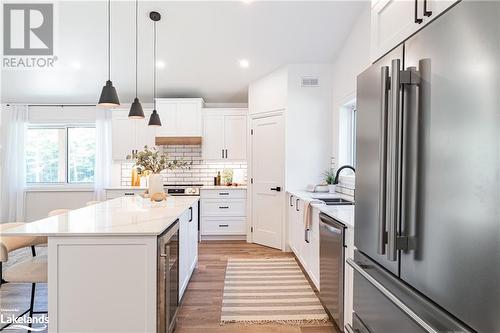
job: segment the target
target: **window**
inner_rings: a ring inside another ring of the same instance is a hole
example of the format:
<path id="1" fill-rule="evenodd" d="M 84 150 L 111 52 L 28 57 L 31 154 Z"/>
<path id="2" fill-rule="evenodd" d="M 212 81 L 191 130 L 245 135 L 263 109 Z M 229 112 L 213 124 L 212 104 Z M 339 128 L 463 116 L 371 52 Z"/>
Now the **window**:
<path id="1" fill-rule="evenodd" d="M 355 100 L 352 100 L 341 107 L 340 113 L 339 126 L 339 166 L 344 165 L 350 165 L 354 167 L 356 166 L 356 113 Z"/>
<path id="2" fill-rule="evenodd" d="M 25 144 L 26 172 L 26 183 L 90 183 L 94 181 L 96 138 L 95 127 L 89 125 L 85 126 L 59 126 L 42 125 L 38 126 L 32 126 L 27 129 Z"/>

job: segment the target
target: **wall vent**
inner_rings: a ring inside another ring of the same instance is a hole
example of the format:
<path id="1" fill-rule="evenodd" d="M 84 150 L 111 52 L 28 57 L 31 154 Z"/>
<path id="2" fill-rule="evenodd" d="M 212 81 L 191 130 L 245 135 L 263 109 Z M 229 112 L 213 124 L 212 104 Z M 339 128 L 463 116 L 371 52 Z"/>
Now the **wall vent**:
<path id="1" fill-rule="evenodd" d="M 301 80 L 301 87 L 319 87 L 319 79 L 316 77 L 302 77 Z"/>

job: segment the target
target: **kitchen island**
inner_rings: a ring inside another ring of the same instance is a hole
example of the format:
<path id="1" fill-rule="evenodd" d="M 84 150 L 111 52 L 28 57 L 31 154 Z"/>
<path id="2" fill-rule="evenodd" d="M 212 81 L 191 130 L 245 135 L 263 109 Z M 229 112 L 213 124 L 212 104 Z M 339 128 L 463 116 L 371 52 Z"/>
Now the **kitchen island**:
<path id="1" fill-rule="evenodd" d="M 157 324 L 164 320 L 165 311 L 160 311 L 158 306 L 168 304 L 167 308 L 181 299 L 197 261 L 198 229 L 198 197 L 183 196 L 171 197 L 162 202 L 154 202 L 137 196 L 117 198 L 23 225 L 3 232 L 2 236 L 48 236 L 48 294 L 49 332 L 157 332 Z M 166 230 L 172 238 L 172 250 L 164 244 L 162 238 Z M 162 303 L 162 298 L 172 290 L 176 291 L 174 297 Z M 168 276 L 167 269 L 176 266 L 175 276 Z M 166 254 L 166 263 L 161 263 Z M 170 288 L 173 283 L 178 288 Z"/>

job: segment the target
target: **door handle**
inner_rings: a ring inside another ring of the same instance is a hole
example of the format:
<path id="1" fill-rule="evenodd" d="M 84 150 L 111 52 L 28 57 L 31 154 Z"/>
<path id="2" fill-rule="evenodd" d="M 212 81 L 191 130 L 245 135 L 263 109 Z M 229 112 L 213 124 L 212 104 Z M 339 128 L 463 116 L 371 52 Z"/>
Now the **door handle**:
<path id="1" fill-rule="evenodd" d="M 385 254 L 385 245 L 387 241 L 386 226 L 386 202 L 387 160 L 387 128 L 388 106 L 389 75 L 389 67 L 384 65 L 381 69 L 381 107 L 380 126 L 381 138 L 379 144 L 379 176 L 380 180 L 379 193 L 378 218 L 378 234 L 377 253 L 383 255 Z"/>
<path id="2" fill-rule="evenodd" d="M 420 18 L 418 18 L 418 1 L 420 0 L 415 0 L 414 4 L 415 8 L 414 7 L 415 15 L 414 22 L 418 24 L 420 24 L 424 21 Z"/>
<path id="3" fill-rule="evenodd" d="M 281 191 L 281 187 L 277 186 L 279 187 L 274 187 L 269 190 L 271 190 L 279 192 Z"/>
<path id="4" fill-rule="evenodd" d="M 427 9 L 428 1 L 429 0 L 424 0 L 423 13 L 424 16 L 428 17 L 432 16 L 432 11 L 431 11 Z"/>
<path id="5" fill-rule="evenodd" d="M 188 222 L 192 222 L 193 220 L 193 208 L 191 207 L 189 207 L 190 213 L 190 218 Z"/>
<path id="6" fill-rule="evenodd" d="M 293 195 L 290 195 L 289 202 L 289 204 L 292 208 L 293 204 Z"/>
<path id="7" fill-rule="evenodd" d="M 391 77 L 392 105 L 391 112 L 388 123 L 390 128 L 388 143 L 389 150 L 388 153 L 389 164 L 388 169 L 388 187 L 389 191 L 388 210 L 389 229 L 387 243 L 387 259 L 390 261 L 397 261 L 397 229 L 399 217 L 400 205 L 399 195 L 400 193 L 400 178 L 399 174 L 400 170 L 401 150 L 401 126 L 400 103 L 400 76 L 401 72 L 400 68 L 401 64 L 401 59 L 394 59 L 391 63 Z"/>
<path id="8" fill-rule="evenodd" d="M 299 211 L 298 204 L 299 200 L 300 199 L 296 199 L 296 204 L 295 202 L 296 210 L 298 213 Z"/>

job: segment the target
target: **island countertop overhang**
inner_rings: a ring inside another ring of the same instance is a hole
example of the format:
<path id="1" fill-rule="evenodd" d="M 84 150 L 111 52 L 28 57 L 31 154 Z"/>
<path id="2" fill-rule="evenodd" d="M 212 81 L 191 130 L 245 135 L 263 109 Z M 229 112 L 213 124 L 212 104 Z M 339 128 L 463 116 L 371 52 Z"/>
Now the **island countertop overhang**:
<path id="1" fill-rule="evenodd" d="M 102 202 L 89 206 L 70 211 L 67 213 L 31 222 L 19 227 L 4 230 L 1 235 L 10 236 L 49 236 L 65 237 L 88 236 L 156 236 L 161 234 L 187 210 L 200 199 L 196 196 L 169 196 L 166 201 L 156 202 L 140 197 L 122 197 Z"/>

